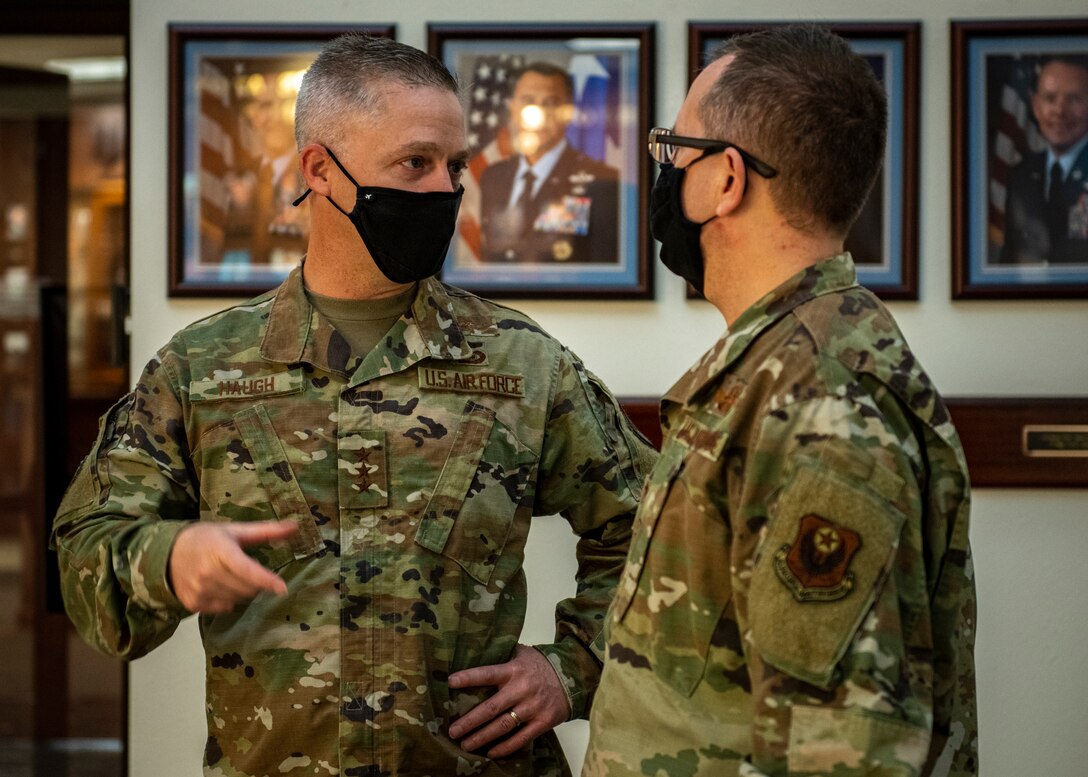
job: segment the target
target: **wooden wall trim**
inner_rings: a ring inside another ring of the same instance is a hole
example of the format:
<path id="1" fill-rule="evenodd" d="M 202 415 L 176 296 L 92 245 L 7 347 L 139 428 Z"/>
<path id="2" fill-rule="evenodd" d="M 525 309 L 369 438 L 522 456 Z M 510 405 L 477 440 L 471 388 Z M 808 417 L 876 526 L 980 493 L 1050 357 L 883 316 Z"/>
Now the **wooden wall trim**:
<path id="1" fill-rule="evenodd" d="M 1078 434 L 1078 444 L 1088 435 L 1088 397 L 947 397 L 946 401 L 963 444 L 973 487 L 1014 488 L 1088 488 L 1088 450 L 1081 451 L 1085 456 L 1071 456 L 1068 451 L 1039 452 L 1045 455 L 1030 455 L 1024 451 L 1024 429 L 1032 427 L 1060 427 Z M 658 447 L 661 442 L 657 399 L 648 397 L 620 398 L 620 403 L 637 427 Z"/>
<path id="2" fill-rule="evenodd" d="M 1081 451 L 1085 457 L 1027 455 L 1022 448 L 1025 426 L 1043 426 L 1088 427 L 1088 397 L 1034 397 L 1012 398 L 978 397 L 953 397 L 946 400 L 964 447 L 972 483 L 976 487 L 1087 488 L 1088 481 L 1088 450 Z"/>

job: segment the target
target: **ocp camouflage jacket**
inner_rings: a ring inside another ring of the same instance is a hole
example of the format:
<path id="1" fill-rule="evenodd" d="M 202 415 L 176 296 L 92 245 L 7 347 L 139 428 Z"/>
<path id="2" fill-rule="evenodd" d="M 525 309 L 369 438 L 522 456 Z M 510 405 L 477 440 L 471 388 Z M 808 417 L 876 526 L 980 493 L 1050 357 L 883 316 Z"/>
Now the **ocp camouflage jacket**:
<path id="1" fill-rule="evenodd" d="M 664 396 L 662 408 L 665 441 L 640 505 L 629 559 L 606 627 L 608 654 L 592 715 L 585 777 L 639 775 L 852 777 L 856 775 L 965 777 L 978 771 L 974 659 L 975 589 L 968 536 L 969 486 L 964 456 L 947 408 L 880 300 L 856 283 L 853 263 L 846 253 L 814 265 L 774 290 L 739 317 L 726 335 Z"/>
<path id="2" fill-rule="evenodd" d="M 147 366 L 134 390 L 104 416 L 98 440 L 71 485 L 54 524 L 67 608 L 83 637 L 101 650 L 126 659 L 140 657 L 167 639 L 187 614 L 167 584 L 167 563 L 174 536 L 191 521 L 295 520 L 300 530 L 289 544 L 258 546 L 248 551 L 288 583 L 287 598 L 263 595 L 227 614 L 200 616 L 207 675 L 206 775 L 525 775 L 569 773 L 552 734 L 522 752 L 496 761 L 462 751 L 446 734 L 449 723 L 486 697 L 486 691 L 451 691 L 446 680 L 454 670 L 508 661 L 520 635 L 527 605 L 523 553 L 532 517 L 562 513 L 578 537 L 577 594 L 558 604 L 556 643 L 540 646 L 566 687 L 574 717 L 585 716 L 599 675 L 597 638 L 626 553 L 642 479 L 655 455 L 604 388 L 575 357 L 525 316 L 429 279 L 421 283 L 413 305 L 375 349 L 361 359 L 309 304 L 297 269 L 279 289 L 198 322 L 178 333 Z"/>

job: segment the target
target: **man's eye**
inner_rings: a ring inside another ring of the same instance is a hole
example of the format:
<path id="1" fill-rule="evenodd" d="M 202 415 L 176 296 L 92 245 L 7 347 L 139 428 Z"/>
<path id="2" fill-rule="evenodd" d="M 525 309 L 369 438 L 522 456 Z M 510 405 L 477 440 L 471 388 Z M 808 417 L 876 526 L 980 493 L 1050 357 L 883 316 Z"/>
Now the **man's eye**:
<path id="1" fill-rule="evenodd" d="M 406 160 L 405 164 L 413 170 L 421 170 L 426 167 L 426 163 L 424 159 L 420 157 L 413 157 Z"/>
<path id="2" fill-rule="evenodd" d="M 449 169 L 452 174 L 456 175 L 460 175 L 464 172 L 467 167 L 467 163 L 464 161 L 457 161 L 449 163 Z"/>

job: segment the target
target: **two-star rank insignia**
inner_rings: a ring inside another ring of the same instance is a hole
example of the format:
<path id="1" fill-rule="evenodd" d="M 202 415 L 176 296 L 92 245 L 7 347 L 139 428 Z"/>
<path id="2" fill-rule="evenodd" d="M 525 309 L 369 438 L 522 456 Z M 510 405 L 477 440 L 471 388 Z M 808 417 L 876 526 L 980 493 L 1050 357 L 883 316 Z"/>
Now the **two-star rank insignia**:
<path id="1" fill-rule="evenodd" d="M 796 538 L 792 544 L 784 544 L 774 554 L 774 568 L 780 580 L 799 602 L 832 601 L 844 598 L 854 587 L 854 576 L 848 566 L 861 545 L 861 536 L 856 532 L 836 524 L 817 514 L 806 514 L 800 520 Z"/>

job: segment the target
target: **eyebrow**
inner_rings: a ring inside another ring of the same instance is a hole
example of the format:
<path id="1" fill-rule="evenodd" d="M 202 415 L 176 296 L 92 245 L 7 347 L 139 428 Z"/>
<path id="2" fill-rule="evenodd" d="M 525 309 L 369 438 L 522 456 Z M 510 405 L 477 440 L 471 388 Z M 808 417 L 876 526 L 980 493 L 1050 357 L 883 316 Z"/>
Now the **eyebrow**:
<path id="1" fill-rule="evenodd" d="M 444 151 L 442 147 L 435 143 L 427 141 L 411 141 L 395 149 L 394 154 L 398 156 L 405 154 L 428 154 L 438 156 L 444 155 Z M 466 148 L 449 155 L 450 160 L 455 160 L 468 159 L 469 152 Z"/>

